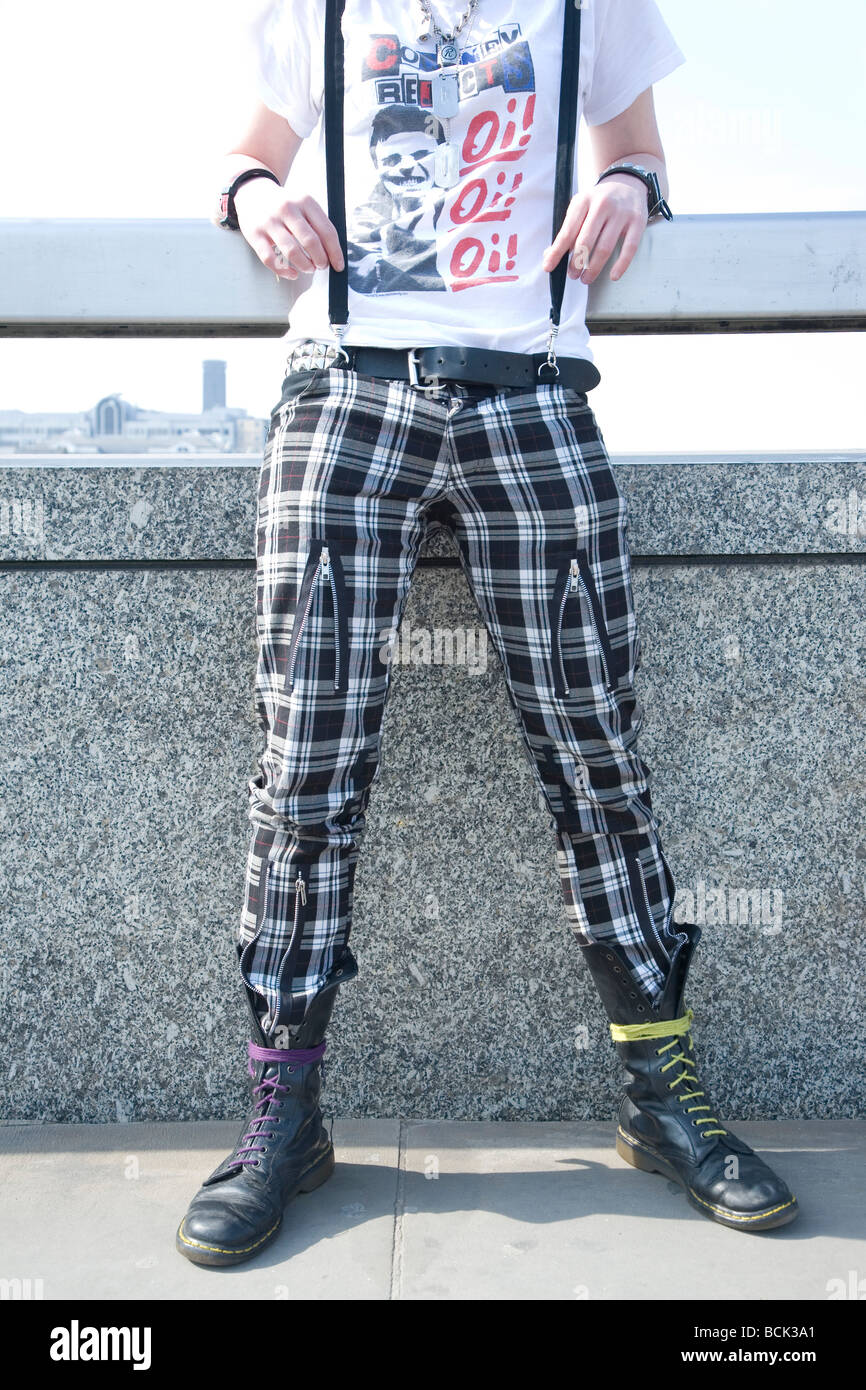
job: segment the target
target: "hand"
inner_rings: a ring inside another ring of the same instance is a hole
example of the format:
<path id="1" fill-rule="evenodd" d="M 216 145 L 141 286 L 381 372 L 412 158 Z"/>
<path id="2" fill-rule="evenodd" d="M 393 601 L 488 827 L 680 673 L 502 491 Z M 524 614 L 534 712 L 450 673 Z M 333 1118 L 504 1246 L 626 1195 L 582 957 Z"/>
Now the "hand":
<path id="1" fill-rule="evenodd" d="M 544 253 L 541 266 L 549 273 L 567 252 L 570 256 L 568 276 L 589 285 L 597 278 L 621 237 L 623 241 L 621 252 L 610 270 L 610 280 L 617 281 L 632 262 L 648 219 L 646 188 L 642 181 L 631 175 L 613 175 L 596 185 L 591 192 L 578 195 L 571 200 L 561 227 L 551 246 Z"/>
<path id="2" fill-rule="evenodd" d="M 311 273 L 317 268 L 324 268 L 331 264 L 337 270 L 343 270 L 344 263 L 336 229 L 314 198 L 306 196 L 297 201 L 287 199 L 282 186 L 262 178 L 248 181 L 235 194 L 235 207 L 240 231 L 264 265 L 279 277 L 295 280 L 300 272 Z M 275 245 L 281 248 L 280 254 L 274 250 Z"/>

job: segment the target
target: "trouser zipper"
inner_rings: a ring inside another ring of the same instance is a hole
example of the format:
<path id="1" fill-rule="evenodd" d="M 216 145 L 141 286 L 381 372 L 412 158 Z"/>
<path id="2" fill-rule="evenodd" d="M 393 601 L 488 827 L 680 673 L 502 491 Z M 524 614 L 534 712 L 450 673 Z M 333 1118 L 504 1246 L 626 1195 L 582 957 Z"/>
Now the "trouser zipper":
<path id="1" fill-rule="evenodd" d="M 302 636 L 308 620 L 317 591 L 327 590 L 331 598 L 333 622 L 334 660 L 334 691 L 347 689 L 348 636 L 347 613 L 340 596 L 345 597 L 342 570 L 336 555 L 332 555 L 329 546 L 321 544 L 315 567 L 310 571 L 311 557 L 299 597 L 300 620 L 296 619 L 292 634 L 285 686 L 291 691 L 294 682 L 296 663 Z"/>
<path id="2" fill-rule="evenodd" d="M 307 899 L 306 885 L 301 873 L 299 872 L 295 882 L 295 894 L 296 892 L 294 930 L 297 930 L 300 907 L 301 904 L 306 905 Z"/>
<path id="3" fill-rule="evenodd" d="M 245 984 L 250 988 L 255 988 L 251 981 L 252 969 L 256 955 L 266 937 L 270 912 L 273 886 L 273 861 L 267 859 L 261 867 L 258 894 L 255 935 L 246 945 L 240 955 L 240 971 Z M 294 907 L 290 939 L 282 957 L 278 974 L 281 988 L 285 979 L 290 985 L 301 946 L 308 892 L 303 870 L 299 867 L 294 882 Z M 274 1022 L 286 1021 L 278 1017 Z M 284 1012 L 280 1004 L 280 1013 Z"/>
<path id="4" fill-rule="evenodd" d="M 301 950 L 307 900 L 307 885 L 300 866 L 294 883 L 295 893 L 293 925 L 291 939 L 280 964 L 278 976 L 279 1001 L 274 1026 L 290 1024 L 293 1007 L 292 984 Z"/>
<path id="5" fill-rule="evenodd" d="M 331 590 L 334 628 L 334 641 L 335 663 L 334 689 L 339 690 L 341 677 L 340 606 L 336 580 L 330 558 L 329 548 L 323 546 L 320 559 L 322 582 L 327 583 Z"/>
<path id="6" fill-rule="evenodd" d="M 585 555 L 577 554 L 570 560 L 562 586 L 562 592 L 559 599 L 553 633 L 553 647 L 554 669 L 556 684 L 555 691 L 558 696 L 569 695 L 569 687 L 562 648 L 562 635 L 566 606 L 572 596 L 577 595 L 589 619 L 597 640 L 599 657 L 606 685 L 612 689 L 612 675 L 613 665 L 612 654 L 601 608 Z"/>
<path id="7" fill-rule="evenodd" d="M 648 897 L 642 864 L 637 853 L 626 850 L 626 864 L 636 913 L 646 944 L 661 972 L 665 980 L 671 964 L 670 953 L 663 944 L 653 916 Z"/>

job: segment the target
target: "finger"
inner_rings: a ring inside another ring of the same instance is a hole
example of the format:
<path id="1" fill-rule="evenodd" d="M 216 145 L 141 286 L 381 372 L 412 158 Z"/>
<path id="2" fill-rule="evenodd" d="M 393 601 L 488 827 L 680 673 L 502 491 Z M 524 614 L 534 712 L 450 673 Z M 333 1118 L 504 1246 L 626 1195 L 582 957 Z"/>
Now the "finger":
<path id="1" fill-rule="evenodd" d="M 306 196 L 298 204 L 289 207 L 284 216 L 287 225 L 315 266 L 324 269 L 330 265 L 332 251 L 341 260 L 339 241 L 335 229 L 316 201 L 310 196 Z M 330 247 L 326 247 L 325 240 L 330 241 Z M 334 268 L 342 269 L 342 264 Z"/>
<path id="2" fill-rule="evenodd" d="M 577 279 L 588 265 L 595 246 L 609 218 L 609 214 L 597 205 L 587 215 L 574 242 L 568 268 L 568 277 Z"/>
<path id="3" fill-rule="evenodd" d="M 331 264 L 337 271 L 344 270 L 344 259 L 338 235 L 335 227 L 325 213 L 314 199 L 310 198 L 304 202 L 307 219 L 318 235 Z"/>
<path id="4" fill-rule="evenodd" d="M 573 249 L 570 259 L 568 269 L 568 274 L 570 278 L 576 278 L 586 267 L 589 261 L 590 254 L 587 246 L 579 240 Z"/>
<path id="5" fill-rule="evenodd" d="M 605 224 L 595 244 L 588 264 L 579 277 L 584 284 L 591 284 L 597 277 L 613 252 L 623 232 L 623 222 L 618 218 L 609 221 Z"/>
<path id="6" fill-rule="evenodd" d="M 582 229 L 590 201 L 588 195 L 581 195 L 570 204 L 559 230 L 551 245 L 543 252 L 542 265 L 546 271 L 552 270 L 571 249 L 576 238 Z"/>
<path id="7" fill-rule="evenodd" d="M 284 214 L 283 222 L 274 235 L 274 242 L 284 248 L 288 260 L 299 270 L 306 273 L 312 273 L 316 268 L 327 264 L 325 254 L 318 237 L 302 215 L 290 211 Z M 286 231 L 290 234 L 287 238 Z"/>
<path id="8" fill-rule="evenodd" d="M 578 234 L 581 230 L 590 200 L 588 195 L 583 194 L 574 198 L 569 205 L 561 227 L 552 243 L 544 252 L 542 258 L 542 266 L 545 271 L 550 271 L 558 264 L 564 254 L 571 249 Z"/>
<path id="9" fill-rule="evenodd" d="M 632 261 L 642 238 L 643 226 L 639 223 L 635 223 L 627 229 L 620 254 L 611 269 L 610 274 L 610 280 L 618 280 L 628 268 Z"/>
<path id="10" fill-rule="evenodd" d="M 274 240 L 267 234 L 259 232 L 253 235 L 250 242 L 256 254 L 265 266 L 278 276 L 292 280 L 298 278 L 298 271 L 280 254 L 275 251 Z"/>

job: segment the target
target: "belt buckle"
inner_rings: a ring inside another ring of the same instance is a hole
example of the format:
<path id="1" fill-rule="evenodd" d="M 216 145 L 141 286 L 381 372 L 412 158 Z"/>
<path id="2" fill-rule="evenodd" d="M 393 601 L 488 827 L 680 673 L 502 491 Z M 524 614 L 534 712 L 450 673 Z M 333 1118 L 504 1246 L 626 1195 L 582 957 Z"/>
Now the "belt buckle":
<path id="1" fill-rule="evenodd" d="M 418 348 L 407 349 L 407 355 L 410 385 L 423 392 L 427 393 L 441 390 L 440 378 L 435 375 L 425 375 L 427 384 L 422 384 L 419 378 L 419 365 L 414 355 L 421 350 Z"/>

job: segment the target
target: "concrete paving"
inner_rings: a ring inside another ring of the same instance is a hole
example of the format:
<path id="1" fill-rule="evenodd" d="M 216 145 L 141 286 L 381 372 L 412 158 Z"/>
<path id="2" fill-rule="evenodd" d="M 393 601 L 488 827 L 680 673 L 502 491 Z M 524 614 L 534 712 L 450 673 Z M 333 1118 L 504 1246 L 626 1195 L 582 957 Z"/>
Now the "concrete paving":
<path id="1" fill-rule="evenodd" d="M 235 1140 L 237 1125 L 219 1122 L 106 1125 L 12 1125 L 0 1129 L 0 1218 L 3 1234 L 0 1279 L 29 1279 L 45 1298 L 224 1299 L 411 1300 L 826 1299 L 866 1287 L 866 1121 L 799 1121 L 738 1124 L 737 1131 L 777 1165 L 799 1198 L 803 1214 L 791 1226 L 760 1236 L 721 1228 L 690 1208 L 680 1190 L 660 1177 L 634 1171 L 616 1156 L 610 1123 L 458 1123 L 344 1119 L 334 1125 L 338 1170 L 327 1186 L 291 1204 L 279 1239 L 253 1261 L 232 1271 L 195 1268 L 174 1251 L 174 1231 L 190 1197 Z"/>

